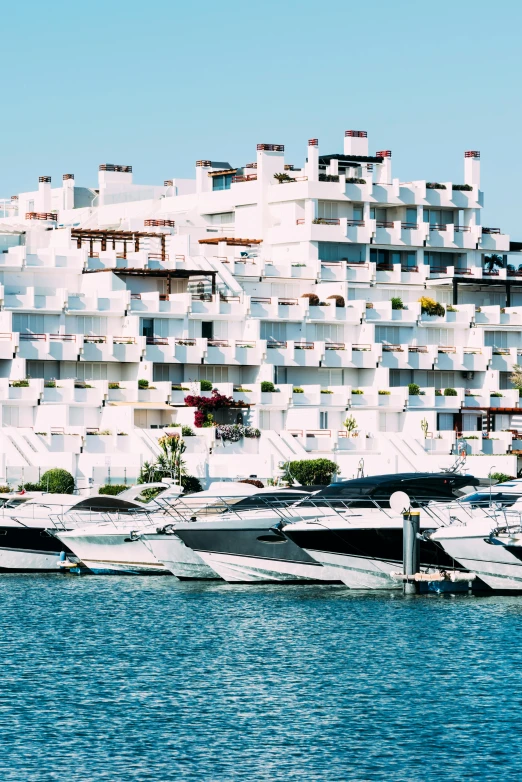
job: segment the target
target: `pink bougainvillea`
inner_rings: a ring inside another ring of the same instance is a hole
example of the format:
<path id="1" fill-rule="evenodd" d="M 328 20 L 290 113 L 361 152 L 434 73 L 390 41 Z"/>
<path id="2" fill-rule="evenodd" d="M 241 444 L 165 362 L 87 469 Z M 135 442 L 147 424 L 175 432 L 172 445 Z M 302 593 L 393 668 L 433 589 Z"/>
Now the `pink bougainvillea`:
<path id="1" fill-rule="evenodd" d="M 209 419 L 209 414 L 219 409 L 235 407 L 244 407 L 245 404 L 242 400 L 236 401 L 231 397 L 220 394 L 215 388 L 210 397 L 205 396 L 189 395 L 185 397 L 185 405 L 197 408 L 194 419 L 194 425 L 198 428 L 202 428 Z"/>

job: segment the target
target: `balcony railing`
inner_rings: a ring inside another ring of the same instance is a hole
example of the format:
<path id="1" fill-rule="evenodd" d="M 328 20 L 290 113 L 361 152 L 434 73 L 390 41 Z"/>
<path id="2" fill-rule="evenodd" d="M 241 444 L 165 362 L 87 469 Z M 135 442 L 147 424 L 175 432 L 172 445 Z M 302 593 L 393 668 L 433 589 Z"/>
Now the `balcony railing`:
<path id="1" fill-rule="evenodd" d="M 50 341 L 72 342 L 76 342 L 76 335 L 72 334 L 50 334 L 49 337 Z"/>
<path id="2" fill-rule="evenodd" d="M 13 334 L 11 333 L 0 333 L 0 341 L 11 341 L 13 337 Z"/>
<path id="3" fill-rule="evenodd" d="M 85 343 L 96 344 L 106 344 L 107 342 L 107 337 L 103 336 L 85 335 L 84 337 L 84 341 Z"/>
<path id="4" fill-rule="evenodd" d="M 394 269 L 394 265 L 390 263 L 384 262 L 380 262 L 382 263 L 377 263 L 376 270 L 379 271 L 393 271 Z"/>
<path id="5" fill-rule="evenodd" d="M 155 260 L 168 261 L 169 259 L 169 255 L 164 253 L 157 253 L 149 252 L 148 255 L 148 260 Z"/>
<path id="6" fill-rule="evenodd" d="M 325 343 L 325 350 L 346 350 L 345 343 L 336 343 L 333 342 L 329 343 Z"/>
<path id="7" fill-rule="evenodd" d="M 449 354 L 455 354 L 456 352 L 456 347 L 440 347 L 439 345 L 438 349 L 438 353 Z"/>
<path id="8" fill-rule="evenodd" d="M 287 348 L 287 343 L 288 342 L 284 341 L 269 340 L 268 342 L 267 340 L 267 348 Z"/>
<path id="9" fill-rule="evenodd" d="M 257 174 L 251 174 L 247 175 L 235 175 L 231 178 L 233 183 L 237 183 L 257 180 Z"/>
<path id="10" fill-rule="evenodd" d="M 300 218 L 296 220 L 296 225 L 304 225 L 306 221 L 305 218 Z"/>
<path id="11" fill-rule="evenodd" d="M 430 231 L 434 231 L 445 232 L 447 229 L 447 224 L 442 224 L 434 223 L 429 225 L 429 229 Z"/>
<path id="12" fill-rule="evenodd" d="M 430 269 L 430 273 L 445 274 L 447 273 L 447 267 L 445 266 L 430 266 L 429 269 Z"/>
<path id="13" fill-rule="evenodd" d="M 20 341 L 46 341 L 47 337 L 46 333 L 20 333 Z"/>
<path id="14" fill-rule="evenodd" d="M 482 234 L 501 234 L 501 230 L 500 228 L 482 227 Z"/>
<path id="15" fill-rule="evenodd" d="M 376 221 L 376 227 L 381 228 L 392 228 L 394 227 L 394 223 L 390 221 L 378 221 L 380 220 Z"/>
<path id="16" fill-rule="evenodd" d="M 363 351 L 361 352 L 371 351 L 372 344 L 353 344 L 352 347 L 352 351 Z"/>
<path id="17" fill-rule="evenodd" d="M 251 297 L 251 303 L 262 304 L 271 304 L 271 298 L 267 297 Z"/>
<path id="18" fill-rule="evenodd" d="M 401 222 L 401 228 L 405 230 L 414 230 L 418 229 L 418 223 L 408 222 Z"/>
<path id="19" fill-rule="evenodd" d="M 149 345 L 169 345 L 168 338 L 164 337 L 146 337 L 146 344 Z"/>
<path id="20" fill-rule="evenodd" d="M 418 272 L 418 266 L 414 265 L 416 266 L 401 265 L 401 271 L 404 272 Z"/>
<path id="21" fill-rule="evenodd" d="M 428 349 L 427 346 L 408 346 L 408 352 L 415 353 L 428 353 Z"/>
<path id="22" fill-rule="evenodd" d="M 175 220 L 159 219 L 148 219 L 144 221 L 144 226 L 159 227 L 175 227 Z"/>
<path id="23" fill-rule="evenodd" d="M 281 306 L 293 306 L 298 304 L 298 299 L 290 298 L 279 298 L 278 301 L 278 305 Z"/>
<path id="24" fill-rule="evenodd" d="M 365 225 L 365 221 L 361 219 L 350 219 L 352 220 L 347 220 L 347 226 L 364 227 Z"/>
<path id="25" fill-rule="evenodd" d="M 457 232 L 468 232 L 470 231 L 470 227 L 468 226 L 454 225 L 454 231 Z"/>
<path id="26" fill-rule="evenodd" d="M 455 267 L 455 274 L 458 275 L 471 275 L 472 273 L 472 269 L 465 267 Z"/>
<path id="27" fill-rule="evenodd" d="M 175 345 L 182 346 L 189 346 L 191 347 L 196 346 L 196 339 L 192 338 L 178 338 L 180 339 L 175 339 Z"/>
<path id="28" fill-rule="evenodd" d="M 40 220 L 57 221 L 57 213 L 45 213 L 29 212 L 25 214 L 25 220 Z"/>
<path id="29" fill-rule="evenodd" d="M 383 344 L 382 347 L 383 352 L 404 352 L 403 348 L 399 345 L 387 344 Z"/>
<path id="30" fill-rule="evenodd" d="M 220 294 L 220 301 L 223 302 L 227 303 L 234 302 L 240 302 L 242 297 L 238 296 L 229 296 L 222 294 Z"/>
<path id="31" fill-rule="evenodd" d="M 497 269 L 489 269 L 483 268 L 482 273 L 483 276 L 499 276 L 499 270 Z M 509 270 L 507 273 L 510 274 Z"/>
<path id="32" fill-rule="evenodd" d="M 312 342 L 300 341 L 299 342 L 295 342 L 294 345 L 295 349 L 313 350 L 314 348 L 314 343 Z"/>
<path id="33" fill-rule="evenodd" d="M 227 348 L 230 346 L 228 341 L 224 340 L 214 339 L 208 339 L 207 342 L 207 347 Z"/>
<path id="34" fill-rule="evenodd" d="M 113 344 L 136 344 L 136 338 L 132 336 L 113 336 Z"/>

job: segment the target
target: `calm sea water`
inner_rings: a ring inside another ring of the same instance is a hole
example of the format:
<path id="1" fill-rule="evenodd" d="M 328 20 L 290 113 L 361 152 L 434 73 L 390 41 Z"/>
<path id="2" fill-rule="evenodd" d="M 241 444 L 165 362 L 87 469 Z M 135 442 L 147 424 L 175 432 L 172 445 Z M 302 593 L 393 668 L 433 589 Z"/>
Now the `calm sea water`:
<path id="1" fill-rule="evenodd" d="M 514 780 L 522 779 L 522 597 L 404 597 L 400 594 L 352 593 L 340 586 L 240 586 L 178 582 L 168 578 L 95 577 L 0 575 L 0 780 L 39 780 L 159 780 L 246 780 L 369 781 Z"/>

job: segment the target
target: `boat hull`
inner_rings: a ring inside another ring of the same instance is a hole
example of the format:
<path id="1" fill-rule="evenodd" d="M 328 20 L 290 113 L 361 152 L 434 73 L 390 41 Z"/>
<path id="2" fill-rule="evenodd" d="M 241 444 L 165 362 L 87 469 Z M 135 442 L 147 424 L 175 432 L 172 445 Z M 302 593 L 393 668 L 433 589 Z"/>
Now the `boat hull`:
<path id="1" fill-rule="evenodd" d="M 56 573 L 59 569 L 59 559 L 62 551 L 68 551 L 67 547 L 50 535 L 42 527 L 18 526 L 2 525 L 0 529 L 0 571 L 30 572 L 34 571 L 43 572 L 51 571 Z"/>
<path id="2" fill-rule="evenodd" d="M 152 534 L 143 536 L 142 540 L 158 562 L 162 563 L 173 575 L 180 579 L 190 579 L 219 580 L 219 575 L 197 554 L 183 543 L 181 539 L 175 534 Z"/>
<path id="3" fill-rule="evenodd" d="M 94 531 L 85 533 L 77 531 L 57 533 L 57 537 L 68 545 L 74 554 L 92 573 L 108 575 L 172 575 L 163 563 L 159 562 L 141 539 L 133 539 L 129 530 L 109 532 L 103 535 Z"/>

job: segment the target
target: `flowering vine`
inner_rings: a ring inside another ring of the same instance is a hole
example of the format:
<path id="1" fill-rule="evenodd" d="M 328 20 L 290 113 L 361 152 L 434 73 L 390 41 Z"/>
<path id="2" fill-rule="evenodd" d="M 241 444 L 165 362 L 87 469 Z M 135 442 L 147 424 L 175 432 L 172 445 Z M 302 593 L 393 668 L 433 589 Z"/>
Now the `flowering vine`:
<path id="1" fill-rule="evenodd" d="M 194 425 L 199 428 L 212 425 L 213 418 L 211 414 L 218 409 L 247 406 L 242 400 L 236 401 L 231 397 L 220 394 L 215 388 L 210 397 L 193 395 L 189 395 L 185 397 L 185 405 L 197 408 L 194 417 Z"/>

